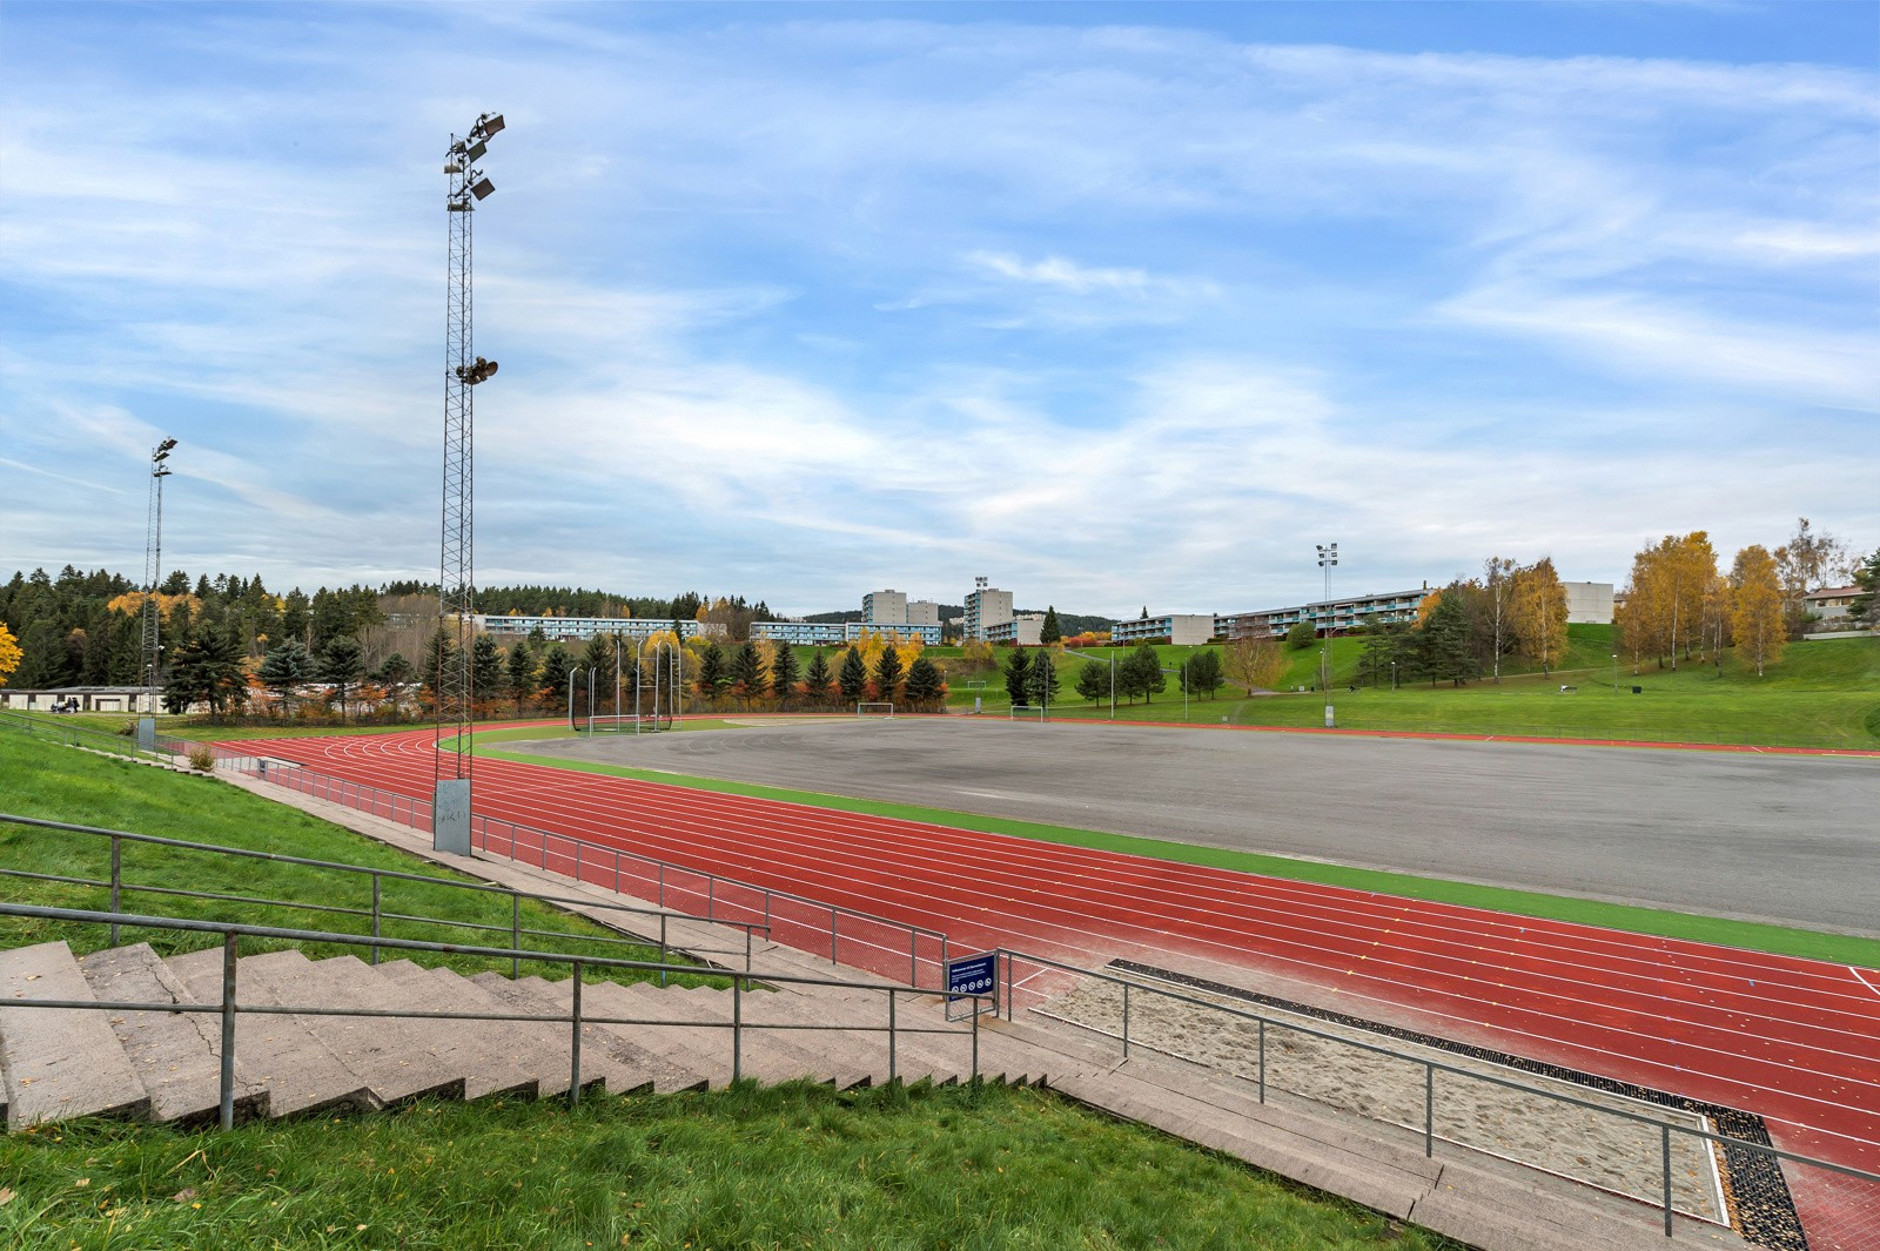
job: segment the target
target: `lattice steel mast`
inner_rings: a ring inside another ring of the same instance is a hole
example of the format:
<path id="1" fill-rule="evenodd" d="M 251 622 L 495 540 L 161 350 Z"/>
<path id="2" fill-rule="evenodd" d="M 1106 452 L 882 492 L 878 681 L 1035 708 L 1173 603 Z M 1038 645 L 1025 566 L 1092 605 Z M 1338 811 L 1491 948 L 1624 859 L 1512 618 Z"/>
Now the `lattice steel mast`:
<path id="1" fill-rule="evenodd" d="M 175 438 L 165 438 L 153 450 L 151 461 L 151 479 L 147 512 L 147 537 L 141 651 L 144 684 L 148 693 L 149 713 L 153 718 L 157 712 L 157 687 L 160 663 L 160 613 L 157 598 L 161 561 L 161 528 L 163 479 L 172 472 L 165 462 L 178 442 Z"/>
<path id="2" fill-rule="evenodd" d="M 495 189 L 476 164 L 486 152 L 489 139 L 504 128 L 502 115 L 486 114 L 480 116 L 464 138 L 452 135 L 444 170 L 450 181 L 447 199 L 448 260 L 444 445 L 440 574 L 440 627 L 455 649 L 438 648 L 435 768 L 435 841 L 438 846 L 467 853 L 472 761 L 469 732 L 473 714 L 474 564 L 473 388 L 497 372 L 496 363 L 473 355 L 473 215 L 475 206 Z"/>

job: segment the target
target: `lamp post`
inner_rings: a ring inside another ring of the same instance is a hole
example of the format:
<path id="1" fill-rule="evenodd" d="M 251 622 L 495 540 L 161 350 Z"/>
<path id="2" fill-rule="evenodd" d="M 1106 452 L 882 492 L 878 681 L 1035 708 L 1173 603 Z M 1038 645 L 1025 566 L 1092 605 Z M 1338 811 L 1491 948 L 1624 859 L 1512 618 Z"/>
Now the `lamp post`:
<path id="1" fill-rule="evenodd" d="M 157 598 L 161 563 L 161 527 L 163 479 L 172 473 L 166 462 L 177 443 L 176 438 L 164 438 L 153 450 L 151 458 L 151 476 L 147 520 L 146 582 L 143 608 L 142 649 L 150 720 L 148 734 L 141 722 L 139 728 L 140 746 L 145 738 L 154 746 L 154 719 L 157 713 L 157 687 L 160 659 L 160 611 Z"/>
<path id="2" fill-rule="evenodd" d="M 1613 666 L 1613 687 L 1615 694 L 1618 693 L 1619 687 L 1618 673 L 1619 663 L 1619 656 L 1616 652 L 1612 654 Z"/>
<path id="3" fill-rule="evenodd" d="M 1334 543 L 1317 545 L 1318 561 L 1324 576 L 1324 600 L 1321 607 L 1328 615 L 1322 647 L 1321 674 L 1322 689 L 1326 692 L 1325 717 L 1325 728 L 1335 728 L 1335 716 L 1330 687 L 1330 671 L 1329 648 L 1332 632 L 1332 622 L 1329 618 L 1329 588 L 1330 570 L 1338 564 L 1338 544 Z"/>

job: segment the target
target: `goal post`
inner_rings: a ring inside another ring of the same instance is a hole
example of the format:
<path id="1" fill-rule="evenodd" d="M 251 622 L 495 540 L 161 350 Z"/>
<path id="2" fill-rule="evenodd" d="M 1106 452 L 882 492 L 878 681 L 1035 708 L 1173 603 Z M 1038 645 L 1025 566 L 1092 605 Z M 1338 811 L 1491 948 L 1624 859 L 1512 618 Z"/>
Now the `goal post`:
<path id="1" fill-rule="evenodd" d="M 623 734 L 639 732 L 641 722 L 644 718 L 634 714 L 593 714 L 587 718 L 587 733 L 592 734 L 617 733 Z"/>
<path id="2" fill-rule="evenodd" d="M 856 707 L 856 716 L 861 717 L 878 717 L 893 718 L 895 706 L 890 702 L 857 702 Z"/>
<path id="3" fill-rule="evenodd" d="M 1009 711 L 1009 720 L 1036 720 L 1042 723 L 1047 720 L 1048 708 L 1043 706 L 1012 705 Z"/>

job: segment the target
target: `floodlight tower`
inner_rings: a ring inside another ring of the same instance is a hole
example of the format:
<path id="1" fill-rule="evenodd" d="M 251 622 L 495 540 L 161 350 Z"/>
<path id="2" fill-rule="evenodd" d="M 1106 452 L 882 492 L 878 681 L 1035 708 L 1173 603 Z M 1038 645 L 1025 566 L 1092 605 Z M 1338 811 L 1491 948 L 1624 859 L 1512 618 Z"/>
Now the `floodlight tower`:
<path id="1" fill-rule="evenodd" d="M 1334 708 L 1330 689 L 1331 667 L 1329 652 L 1333 622 L 1329 593 L 1329 582 L 1332 568 L 1338 564 L 1338 544 L 1334 543 L 1317 545 L 1318 561 L 1324 576 L 1324 598 L 1322 606 L 1327 616 L 1327 620 L 1321 658 L 1321 684 L 1326 693 L 1325 718 L 1325 728 L 1333 728 L 1335 723 Z"/>
<path id="2" fill-rule="evenodd" d="M 466 856 L 470 851 L 471 765 L 470 729 L 473 712 L 474 572 L 473 388 L 497 373 L 497 363 L 473 354 L 472 218 L 476 204 L 489 196 L 495 187 L 475 164 L 486 154 L 488 141 L 505 127 L 501 114 L 480 115 L 466 136 L 452 135 L 443 170 L 449 179 L 447 198 L 448 279 L 447 286 L 447 340 L 440 575 L 440 629 L 454 637 L 455 653 L 439 648 L 434 769 L 434 847 Z"/>
<path id="3" fill-rule="evenodd" d="M 144 682 L 149 698 L 149 715 L 154 718 L 157 711 L 157 683 L 160 659 L 160 613 L 157 600 L 161 559 L 161 524 L 163 479 L 172 473 L 166 462 L 178 441 L 174 438 L 164 438 L 153 450 L 151 458 L 151 478 L 147 510 L 147 537 L 141 650 Z"/>

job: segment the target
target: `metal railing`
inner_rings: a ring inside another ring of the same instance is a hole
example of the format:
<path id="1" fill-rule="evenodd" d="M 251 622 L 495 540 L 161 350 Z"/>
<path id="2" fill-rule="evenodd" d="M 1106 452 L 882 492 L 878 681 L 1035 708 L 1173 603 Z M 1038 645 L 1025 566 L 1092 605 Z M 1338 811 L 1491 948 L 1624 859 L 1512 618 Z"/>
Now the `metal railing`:
<path id="1" fill-rule="evenodd" d="M 900 1035 L 943 1034 L 971 1039 L 970 1080 L 975 1089 L 980 1083 L 978 1013 L 973 1015 L 969 1029 L 900 1025 L 896 1008 L 900 997 L 932 993 L 895 985 L 779 974 L 756 974 L 516 948 L 453 944 L 126 913 L 0 903 L 0 915 L 116 927 L 153 928 L 221 935 L 222 941 L 221 996 L 218 1004 L 201 1004 L 10 998 L 0 1001 L 0 1014 L 20 1008 L 218 1014 L 221 1019 L 219 1059 L 219 1125 L 224 1129 L 233 1128 L 235 1103 L 236 1021 L 240 1014 L 441 1020 L 470 1020 L 565 1024 L 570 1025 L 570 1104 L 580 1102 L 582 1031 L 585 1026 L 615 1026 L 723 1029 L 730 1034 L 732 1082 L 742 1081 L 745 1033 L 754 1030 L 803 1030 L 885 1034 L 890 1082 L 898 1080 L 898 1044 Z M 379 945 L 401 951 L 563 964 L 570 967 L 571 1010 L 566 1013 L 462 1012 L 336 1006 L 330 1003 L 295 1005 L 241 1003 L 238 997 L 238 944 L 243 937 L 307 944 Z M 582 1009 L 583 974 L 599 970 L 683 973 L 731 982 L 731 1015 L 729 1021 L 650 1019 L 593 1014 Z M 765 1023 L 744 1020 L 746 990 L 781 984 L 884 994 L 887 1018 L 882 1025 Z M 991 995 L 974 995 L 974 1001 L 991 1000 Z"/>
<path id="2" fill-rule="evenodd" d="M 677 907 L 715 923 L 762 928 L 774 941 L 806 951 L 827 950 L 832 964 L 864 968 L 881 975 L 899 977 L 905 968 L 908 986 L 920 986 L 930 973 L 932 988 L 941 985 L 951 946 L 944 932 L 736 879 L 632 851 L 475 813 L 470 820 L 473 849 L 652 901 L 660 908 Z M 424 831 L 432 829 L 431 802 L 328 774 L 294 763 L 210 744 L 217 766 Z M 158 748 L 183 752 L 206 745 L 159 737 Z"/>
<path id="3" fill-rule="evenodd" d="M 1211 1011 L 1255 1026 L 1256 1035 L 1255 1073 L 1235 1075 L 1253 1080 L 1259 1104 L 1268 1101 L 1268 1031 L 1285 1031 L 1420 1067 L 1423 1074 L 1423 1114 L 1421 1132 L 1425 1157 L 1432 1157 L 1438 1136 L 1471 1150 L 1468 1144 L 1436 1132 L 1437 1074 L 1473 1081 L 1657 1131 L 1661 1186 L 1654 1205 L 1661 1209 L 1665 1236 L 1673 1235 L 1673 1202 L 1672 1135 L 1681 1134 L 1727 1152 L 1742 1152 L 1779 1170 L 1778 1162 L 1821 1171 L 1829 1180 L 1861 1183 L 1872 1191 L 1858 1196 L 1861 1207 L 1857 1222 L 1871 1233 L 1880 1232 L 1880 1175 L 1813 1157 L 1582 1098 L 1525 1082 L 1368 1042 L 1146 982 L 1000 947 L 995 956 L 1004 974 L 993 991 L 1007 1021 L 1014 1019 L 1016 993 L 1020 984 L 1014 977 L 1014 964 L 1035 966 L 1022 980 L 1029 981 L 1048 970 L 1119 986 L 1122 994 L 1120 1033 L 1069 1020 L 1076 1029 L 1120 1040 L 1122 1057 L 1129 1058 L 1132 1044 L 1183 1058 L 1177 1050 L 1142 1043 L 1131 1035 L 1131 992 Z M 1651 1203 L 1647 1196 L 1628 1195 Z"/>
<path id="4" fill-rule="evenodd" d="M 0 867 L 0 876 L 108 889 L 111 911 L 119 911 L 125 892 L 142 893 L 275 907 L 369 919 L 371 937 L 378 938 L 384 922 L 404 922 L 509 934 L 512 946 L 519 946 L 524 935 L 643 947 L 651 938 L 583 935 L 523 926 L 522 904 L 531 902 L 558 908 L 582 907 L 655 920 L 661 963 L 669 958 L 669 922 L 706 922 L 708 918 L 651 907 L 526 891 L 495 883 L 462 881 L 443 877 L 172 838 L 0 813 L 0 823 L 110 839 L 109 878 L 97 879 Z M 269 862 L 371 879 L 369 908 L 199 890 L 130 881 L 124 876 L 124 845 L 151 845 L 174 851 Z M 510 902 L 510 924 L 506 926 L 387 909 L 384 897 L 385 883 L 413 884 L 505 898 Z M 726 920 L 713 922 L 744 931 L 743 956 L 745 972 L 752 970 L 754 931 L 769 932 L 763 925 Z M 688 951 L 701 954 L 721 954 L 689 943 Z M 370 963 L 379 963 L 379 951 L 373 947 Z M 109 939 L 115 946 L 119 933 L 114 926 Z"/>

